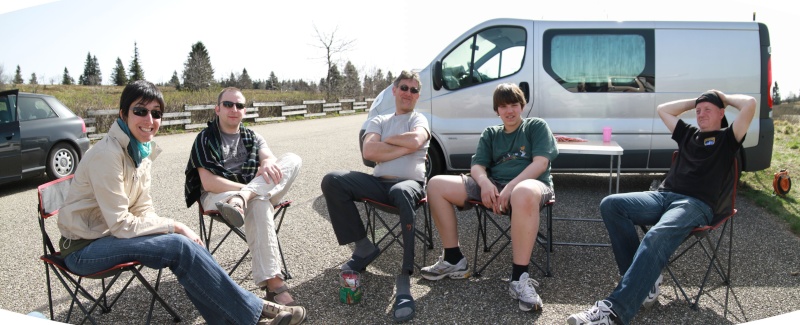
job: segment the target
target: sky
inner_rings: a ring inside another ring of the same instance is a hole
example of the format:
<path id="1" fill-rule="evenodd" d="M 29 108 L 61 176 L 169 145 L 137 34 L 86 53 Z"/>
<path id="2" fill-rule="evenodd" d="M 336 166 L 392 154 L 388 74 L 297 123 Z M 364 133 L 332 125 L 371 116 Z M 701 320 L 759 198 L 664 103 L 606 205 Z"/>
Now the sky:
<path id="1" fill-rule="evenodd" d="M 348 60 L 358 69 L 362 77 L 379 69 L 397 74 L 404 69 L 423 69 L 441 51 L 468 29 L 486 20 L 497 18 L 516 18 L 541 20 L 664 21 L 752 21 L 755 12 L 756 20 L 769 26 L 772 49 L 773 81 L 777 81 L 784 99 L 792 92 L 800 95 L 800 44 L 796 39 L 800 10 L 788 6 L 785 1 L 765 0 L 720 0 L 624 1 L 618 0 L 522 1 L 482 2 L 414 0 L 386 1 L 256 1 L 122 0 L 112 1 L 88 0 L 0 0 L 0 29 L 3 33 L 3 45 L 0 49 L 0 61 L 6 80 L 12 79 L 18 64 L 26 83 L 33 72 L 41 84 L 60 83 L 65 66 L 76 81 L 83 70 L 88 52 L 97 57 L 102 71 L 103 83 L 107 85 L 118 57 L 128 69 L 134 53 L 134 42 L 138 47 L 140 63 L 148 80 L 158 83 L 168 82 L 175 70 L 180 77 L 192 45 L 201 40 L 207 48 L 217 80 L 247 70 L 252 79 L 267 79 L 272 71 L 281 80 L 291 79 L 318 82 L 326 73 L 325 53 L 314 28 L 325 34 L 335 33 L 335 39 L 352 41 L 351 49 L 334 57 L 341 71 Z"/>

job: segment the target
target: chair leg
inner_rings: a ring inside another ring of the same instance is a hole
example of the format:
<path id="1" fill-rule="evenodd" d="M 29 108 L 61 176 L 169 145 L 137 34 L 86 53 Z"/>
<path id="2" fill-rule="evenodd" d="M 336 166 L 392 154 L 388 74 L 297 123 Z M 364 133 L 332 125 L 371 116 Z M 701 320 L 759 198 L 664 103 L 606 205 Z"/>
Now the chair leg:
<path id="1" fill-rule="evenodd" d="M 181 318 L 172 308 L 166 301 L 164 301 L 155 288 L 149 284 L 149 283 L 143 276 L 136 267 L 131 269 L 134 275 L 145 288 L 150 292 L 154 299 L 158 301 L 171 316 L 173 316 L 173 321 L 177 323 L 181 321 Z M 161 275 L 161 269 L 159 269 L 157 281 L 157 286 L 159 282 Z M 148 321 L 149 324 L 149 318 Z"/>
<path id="2" fill-rule="evenodd" d="M 48 303 L 50 315 L 50 320 L 54 319 L 53 303 L 52 296 L 51 280 L 50 275 L 50 271 L 48 267 L 46 262 L 43 262 L 45 270 L 46 275 L 47 291 L 48 299 Z"/>
<path id="3" fill-rule="evenodd" d="M 285 217 L 286 210 L 287 206 L 281 206 L 275 213 L 275 218 L 280 218 L 276 227 L 276 236 L 279 236 L 276 238 L 283 267 L 282 273 L 287 280 L 293 278 L 289 272 L 288 268 L 282 248 L 279 235 L 278 235 Z"/>

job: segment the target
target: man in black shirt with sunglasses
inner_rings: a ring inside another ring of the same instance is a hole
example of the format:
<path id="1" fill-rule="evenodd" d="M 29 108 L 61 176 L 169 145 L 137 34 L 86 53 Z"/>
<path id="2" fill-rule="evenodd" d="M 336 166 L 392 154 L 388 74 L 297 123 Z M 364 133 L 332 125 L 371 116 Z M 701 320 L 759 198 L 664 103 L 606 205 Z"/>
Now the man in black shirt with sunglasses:
<path id="1" fill-rule="evenodd" d="M 266 299 L 284 305 L 295 305 L 294 301 L 285 285 L 281 271 L 281 260 L 273 217 L 273 205 L 279 203 L 299 172 L 302 160 L 291 152 L 278 157 L 272 153 L 263 137 L 241 123 L 246 113 L 244 96 L 238 88 L 230 87 L 222 90 L 215 108 L 216 118 L 208 123 L 208 127 L 199 133 L 193 145 L 189 162 L 186 169 L 186 202 L 188 207 L 198 200 L 205 209 L 217 209 L 228 223 L 236 227 L 244 226 L 248 245 L 253 255 L 252 262 L 253 279 L 258 286 L 267 291 Z"/>

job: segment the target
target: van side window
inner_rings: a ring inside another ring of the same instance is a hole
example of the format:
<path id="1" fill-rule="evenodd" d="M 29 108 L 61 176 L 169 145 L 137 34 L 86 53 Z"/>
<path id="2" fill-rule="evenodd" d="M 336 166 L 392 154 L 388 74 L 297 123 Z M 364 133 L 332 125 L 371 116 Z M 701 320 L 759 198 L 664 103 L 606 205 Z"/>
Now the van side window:
<path id="1" fill-rule="evenodd" d="M 527 34 L 524 28 L 518 27 L 506 26 L 502 27 L 495 27 L 481 31 L 464 40 L 442 59 L 442 67 L 443 85 L 445 89 L 454 90 L 486 82 L 514 74 L 520 70 L 524 60 Z"/>
<path id="2" fill-rule="evenodd" d="M 48 118 L 56 116 L 52 109 L 43 99 L 39 98 L 19 97 L 18 101 L 18 105 L 20 116 L 20 121 L 34 120 Z"/>
<path id="3" fill-rule="evenodd" d="M 544 67 L 550 76 L 570 92 L 654 92 L 655 88 L 653 30 L 594 30 L 590 31 L 572 30 L 550 30 L 545 33 L 544 42 Z"/>

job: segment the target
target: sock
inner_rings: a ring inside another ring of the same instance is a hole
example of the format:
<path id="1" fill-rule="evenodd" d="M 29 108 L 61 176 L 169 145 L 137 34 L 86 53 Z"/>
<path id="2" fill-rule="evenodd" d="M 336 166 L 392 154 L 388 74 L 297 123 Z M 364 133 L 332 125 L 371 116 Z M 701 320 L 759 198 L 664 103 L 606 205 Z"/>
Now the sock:
<path id="1" fill-rule="evenodd" d="M 445 248 L 444 251 L 444 257 L 443 259 L 447 262 L 453 265 L 457 264 L 463 257 L 463 255 L 460 249 L 460 247 L 456 246 L 458 247 L 449 248 Z"/>
<path id="2" fill-rule="evenodd" d="M 404 294 L 406 294 L 411 295 L 410 288 L 410 278 L 409 274 L 405 271 L 403 272 L 397 276 L 396 281 L 396 291 L 397 295 Z"/>
<path id="3" fill-rule="evenodd" d="M 518 281 L 522 274 L 528 272 L 528 265 L 521 265 L 513 264 L 512 269 L 512 277 L 511 281 Z"/>
<path id="4" fill-rule="evenodd" d="M 359 257 L 365 257 L 373 252 L 378 248 L 367 238 L 369 237 L 365 237 L 355 242 L 355 248 L 352 255 Z"/>

